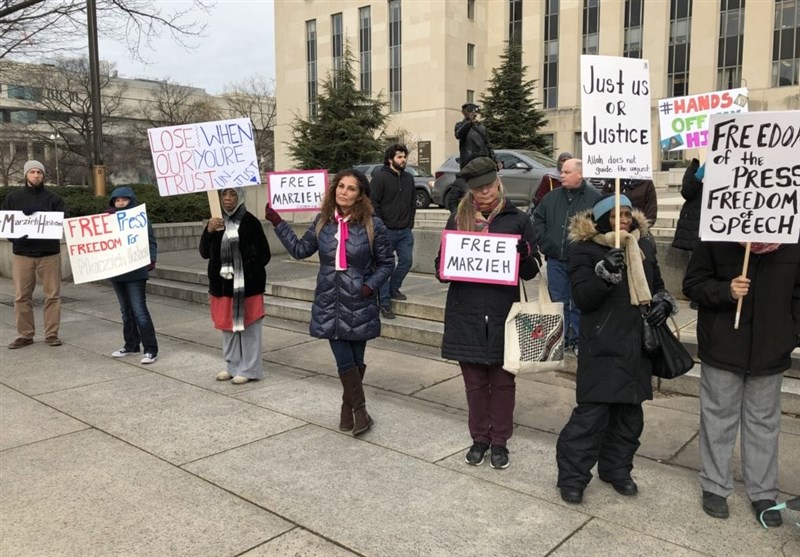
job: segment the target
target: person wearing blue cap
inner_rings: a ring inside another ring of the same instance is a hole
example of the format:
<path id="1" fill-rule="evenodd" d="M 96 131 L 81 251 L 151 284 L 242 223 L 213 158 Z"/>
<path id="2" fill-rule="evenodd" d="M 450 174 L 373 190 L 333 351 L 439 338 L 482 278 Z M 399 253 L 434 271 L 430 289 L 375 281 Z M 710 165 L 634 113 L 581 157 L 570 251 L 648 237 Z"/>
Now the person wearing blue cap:
<path id="1" fill-rule="evenodd" d="M 631 496 L 638 494 L 638 487 L 631 475 L 634 457 L 644 425 L 642 402 L 653 398 L 651 381 L 652 363 L 643 348 L 644 320 L 657 328 L 678 310 L 676 300 L 665 288 L 656 257 L 656 247 L 648 231 L 648 221 L 642 212 L 632 209 L 632 203 L 625 195 L 620 196 L 620 248 L 615 248 L 615 198 L 611 194 L 596 202 L 592 209 L 575 215 L 570 228 L 569 273 L 572 296 L 581 313 L 580 341 L 582 348 L 578 358 L 575 407 L 569 420 L 560 433 L 557 443 L 558 485 L 562 500 L 573 504 L 582 502 L 584 490 L 592 478 L 591 469 L 598 463 L 598 476 L 622 495 Z"/>

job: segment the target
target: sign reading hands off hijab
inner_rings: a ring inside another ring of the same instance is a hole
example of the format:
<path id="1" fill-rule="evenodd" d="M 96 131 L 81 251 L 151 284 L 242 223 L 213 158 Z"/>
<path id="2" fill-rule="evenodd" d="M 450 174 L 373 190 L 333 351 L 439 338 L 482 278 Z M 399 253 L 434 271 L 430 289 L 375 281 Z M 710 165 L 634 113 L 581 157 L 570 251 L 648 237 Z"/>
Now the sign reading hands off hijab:
<path id="1" fill-rule="evenodd" d="M 711 114 L 720 113 L 733 113 L 748 112 L 748 90 L 744 88 L 735 89 L 674 98 L 663 99 L 658 102 L 660 129 L 661 147 L 663 151 L 672 151 L 705 147 L 708 142 L 708 131 Z"/>
<path id="2" fill-rule="evenodd" d="M 796 243 L 800 232 L 800 111 L 712 114 L 709 132 L 709 155 L 705 171 L 700 228 L 701 240 L 778 243 Z"/>
<path id="3" fill-rule="evenodd" d="M 169 196 L 261 184 L 254 140 L 254 132 L 249 117 L 229 120 L 148 129 L 148 135 L 160 196 Z"/>
<path id="4" fill-rule="evenodd" d="M 648 179 L 652 177 L 652 158 L 650 120 L 650 89 L 648 60 L 606 56 L 582 55 L 581 60 L 581 99 L 583 174 L 585 178 L 602 177 L 611 178 Z"/>

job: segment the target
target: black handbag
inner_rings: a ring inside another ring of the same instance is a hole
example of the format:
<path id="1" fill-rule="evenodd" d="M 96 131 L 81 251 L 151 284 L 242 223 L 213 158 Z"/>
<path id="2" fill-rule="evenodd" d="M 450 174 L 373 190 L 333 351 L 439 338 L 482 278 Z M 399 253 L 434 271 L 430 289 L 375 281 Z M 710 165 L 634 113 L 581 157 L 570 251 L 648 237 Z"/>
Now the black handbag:
<path id="1" fill-rule="evenodd" d="M 685 374 L 694 367 L 695 362 L 678 338 L 674 335 L 666 322 L 657 327 L 645 326 L 650 328 L 658 341 L 660 349 L 646 354 L 652 359 L 652 374 L 657 377 L 667 379 L 673 379 Z"/>

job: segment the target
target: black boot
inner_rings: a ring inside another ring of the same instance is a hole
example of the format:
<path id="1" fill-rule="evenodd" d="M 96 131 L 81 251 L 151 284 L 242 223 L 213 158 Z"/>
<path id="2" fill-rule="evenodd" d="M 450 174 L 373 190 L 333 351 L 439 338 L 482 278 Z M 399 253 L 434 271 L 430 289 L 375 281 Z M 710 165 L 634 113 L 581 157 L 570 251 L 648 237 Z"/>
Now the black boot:
<path id="1" fill-rule="evenodd" d="M 340 375 L 340 379 L 344 389 L 344 397 L 353 409 L 354 426 L 352 435 L 356 436 L 368 430 L 375 423 L 366 411 L 365 397 L 362 384 L 362 380 L 359 368 L 355 367 Z"/>
<path id="2" fill-rule="evenodd" d="M 343 391 L 339 429 L 341 431 L 351 431 L 354 426 L 353 408 L 347 400 L 346 393 Z M 362 380 L 365 374 L 366 365 L 361 365 L 357 367 Z"/>

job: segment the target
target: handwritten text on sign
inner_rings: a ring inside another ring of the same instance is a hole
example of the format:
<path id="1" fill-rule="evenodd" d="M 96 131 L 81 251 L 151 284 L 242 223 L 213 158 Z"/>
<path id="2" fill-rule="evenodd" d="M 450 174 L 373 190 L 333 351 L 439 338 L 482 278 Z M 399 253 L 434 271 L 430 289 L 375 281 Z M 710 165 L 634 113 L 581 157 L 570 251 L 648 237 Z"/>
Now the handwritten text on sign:
<path id="1" fill-rule="evenodd" d="M 261 183 L 256 155 L 252 125 L 248 118 L 148 129 L 148 135 L 160 196 L 168 196 L 252 185 Z"/>
<path id="2" fill-rule="evenodd" d="M 271 207 L 278 211 L 299 211 L 319 209 L 328 183 L 327 170 L 309 170 L 305 171 L 273 172 L 268 175 L 268 196 Z"/>
<path id="3" fill-rule="evenodd" d="M 671 98 L 658 101 L 661 146 L 663 151 L 671 151 L 705 147 L 708 142 L 708 129 L 711 115 L 719 113 L 724 114 L 747 112 L 748 106 L 748 90 L 745 88 L 735 89 L 689 96 Z"/>
<path id="4" fill-rule="evenodd" d="M 28 216 L 20 211 L 0 211 L 0 237 L 7 238 L 18 238 L 26 235 L 32 239 L 61 239 L 62 231 L 64 212 L 36 212 Z"/>
<path id="5" fill-rule="evenodd" d="M 646 60 L 619 57 L 582 55 L 581 60 L 581 95 L 583 174 L 587 177 L 596 177 L 641 179 L 652 177 L 651 133 L 650 128 L 650 89 L 648 64 Z"/>
<path id="6" fill-rule="evenodd" d="M 148 265 L 150 261 L 148 230 L 148 220 L 145 203 L 130 209 L 119 210 L 113 214 L 102 214 L 71 218 L 64 221 L 64 230 L 75 284 L 113 277 Z"/>
<path id="7" fill-rule="evenodd" d="M 712 115 L 709 133 L 709 156 L 705 173 L 700 229 L 702 241 L 714 240 L 746 242 L 796 243 L 800 232 L 800 118 L 800 111 L 784 112 L 764 112 Z"/>
<path id="8" fill-rule="evenodd" d="M 517 285 L 519 257 L 516 245 L 521 236 L 502 234 L 481 234 L 444 230 L 442 234 L 439 276 L 446 280 L 511 285 Z"/>

